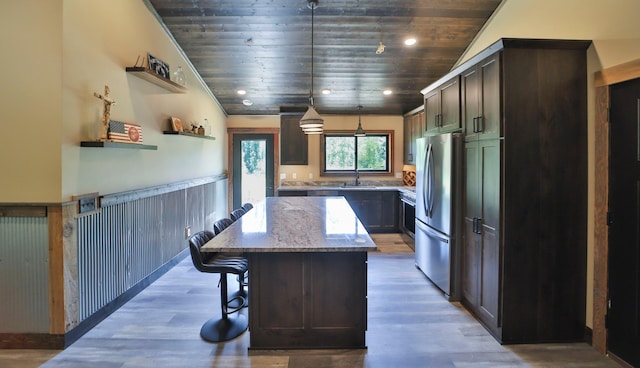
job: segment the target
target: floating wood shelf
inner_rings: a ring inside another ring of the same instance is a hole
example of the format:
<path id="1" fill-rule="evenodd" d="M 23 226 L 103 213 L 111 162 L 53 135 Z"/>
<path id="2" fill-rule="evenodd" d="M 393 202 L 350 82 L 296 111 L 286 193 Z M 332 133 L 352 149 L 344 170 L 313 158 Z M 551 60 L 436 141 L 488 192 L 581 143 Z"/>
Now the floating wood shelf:
<path id="1" fill-rule="evenodd" d="M 130 149 L 153 150 L 157 150 L 158 147 L 154 145 L 149 145 L 129 143 L 112 142 L 94 141 L 81 141 L 81 147 L 106 148 L 123 148 Z"/>
<path id="2" fill-rule="evenodd" d="M 188 132 L 168 131 L 163 131 L 163 134 L 170 135 L 180 135 L 193 137 L 205 139 L 215 140 L 216 138 L 211 136 L 201 135 L 193 133 Z"/>
<path id="3" fill-rule="evenodd" d="M 176 83 L 167 78 L 165 78 L 145 67 L 126 67 L 126 72 L 134 75 L 151 83 L 161 87 L 169 91 L 177 93 L 186 93 L 187 89 L 183 86 Z"/>

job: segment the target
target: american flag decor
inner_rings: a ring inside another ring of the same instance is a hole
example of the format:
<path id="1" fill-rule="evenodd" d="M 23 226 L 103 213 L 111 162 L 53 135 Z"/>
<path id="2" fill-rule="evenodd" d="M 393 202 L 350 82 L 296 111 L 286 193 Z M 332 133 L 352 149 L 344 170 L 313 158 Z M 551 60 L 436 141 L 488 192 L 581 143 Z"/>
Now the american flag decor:
<path id="1" fill-rule="evenodd" d="M 108 140 L 116 142 L 129 143 L 143 144 L 142 130 L 141 126 L 136 124 L 110 120 L 109 124 L 108 135 Z"/>

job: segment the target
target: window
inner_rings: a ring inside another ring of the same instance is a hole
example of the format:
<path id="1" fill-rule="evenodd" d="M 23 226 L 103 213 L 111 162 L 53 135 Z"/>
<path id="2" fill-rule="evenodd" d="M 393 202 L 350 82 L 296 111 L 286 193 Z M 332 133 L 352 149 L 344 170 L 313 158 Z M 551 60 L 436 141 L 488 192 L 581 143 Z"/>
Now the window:
<path id="1" fill-rule="evenodd" d="M 363 137 L 357 137 L 353 136 L 353 132 L 331 132 L 329 131 L 324 133 L 322 137 L 321 156 L 323 159 L 323 174 L 338 174 L 351 173 L 357 170 L 364 173 L 377 173 L 386 174 L 392 172 L 391 163 L 391 152 L 392 132 L 367 132 L 367 135 Z"/>

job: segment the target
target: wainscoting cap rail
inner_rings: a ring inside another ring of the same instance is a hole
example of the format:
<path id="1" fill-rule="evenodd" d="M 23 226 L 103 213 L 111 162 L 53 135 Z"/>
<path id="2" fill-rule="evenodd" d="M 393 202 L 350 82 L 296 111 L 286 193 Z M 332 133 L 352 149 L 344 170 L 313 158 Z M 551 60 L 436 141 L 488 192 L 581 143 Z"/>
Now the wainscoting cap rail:
<path id="1" fill-rule="evenodd" d="M 0 206 L 0 217 L 47 217 L 47 207 L 43 206 L 38 206 L 18 205 L 16 206 Z"/>
<path id="2" fill-rule="evenodd" d="M 100 206 L 103 207 L 111 206 L 135 200 L 149 197 L 167 193 L 196 186 L 224 180 L 228 178 L 227 174 L 220 174 L 208 177 L 192 179 L 179 182 L 161 185 L 147 188 L 104 195 L 100 200 Z"/>

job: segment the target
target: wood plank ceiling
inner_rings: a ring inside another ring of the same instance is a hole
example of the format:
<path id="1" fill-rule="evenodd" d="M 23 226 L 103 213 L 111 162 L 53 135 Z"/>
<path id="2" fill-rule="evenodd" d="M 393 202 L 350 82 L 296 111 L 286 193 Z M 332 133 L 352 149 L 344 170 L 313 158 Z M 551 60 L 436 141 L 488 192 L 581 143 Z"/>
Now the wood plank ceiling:
<path id="1" fill-rule="evenodd" d="M 421 90 L 448 72 L 502 0 L 320 0 L 314 14 L 313 39 L 313 94 L 317 111 L 321 114 L 358 114 L 357 105 L 363 105 L 363 114 L 403 114 L 423 104 Z M 312 66 L 312 12 L 305 0 L 147 0 L 171 33 L 223 107 L 228 115 L 271 115 L 286 111 L 305 111 L 308 104 L 312 80 L 311 72 Z M 404 46 L 403 40 L 408 37 L 416 37 L 417 43 L 411 47 Z M 380 43 L 386 45 L 383 54 L 375 53 Z M 248 91 L 244 97 L 236 93 L 241 89 Z M 330 89 L 330 95 L 321 94 L 321 89 Z M 392 95 L 382 95 L 385 88 L 392 91 Z M 252 106 L 245 106 L 242 100 L 251 100 Z M 178 65 L 171 65 L 172 72 Z"/>

